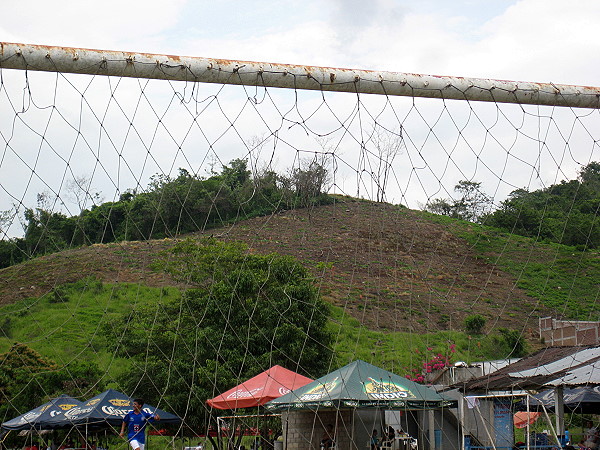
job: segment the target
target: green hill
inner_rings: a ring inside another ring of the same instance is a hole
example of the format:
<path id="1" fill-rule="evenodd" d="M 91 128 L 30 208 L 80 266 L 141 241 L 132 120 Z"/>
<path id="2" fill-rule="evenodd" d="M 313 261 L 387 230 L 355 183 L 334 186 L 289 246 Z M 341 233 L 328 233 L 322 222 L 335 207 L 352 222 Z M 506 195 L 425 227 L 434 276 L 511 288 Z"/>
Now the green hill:
<path id="1" fill-rule="evenodd" d="M 463 332 L 466 317 L 474 313 L 485 317 L 487 332 L 503 328 L 517 330 L 535 346 L 538 316 L 552 316 L 588 320 L 597 319 L 600 313 L 597 298 L 600 270 L 598 252 L 582 252 L 563 245 L 538 243 L 531 239 L 503 233 L 483 226 L 390 205 L 339 198 L 331 205 L 290 211 L 243 221 L 229 227 L 213 230 L 210 234 L 224 241 L 243 241 L 258 253 L 275 252 L 296 257 L 312 270 L 323 298 L 340 311 L 334 317 L 366 336 L 375 333 L 372 341 L 386 340 L 396 333 L 406 333 L 413 339 L 425 333 Z M 183 285 L 152 266 L 161 252 L 173 244 L 173 239 L 88 246 L 38 258 L 0 271 L 0 304 L 7 305 L 2 308 L 0 349 L 6 350 L 12 341 L 22 342 L 60 362 L 75 358 L 83 351 L 92 352 L 106 365 L 105 356 L 96 342 L 99 321 L 115 318 L 127 308 L 154 302 L 162 296 L 174 297 Z M 361 354 L 363 346 L 339 342 L 349 356 Z M 382 360 L 399 358 L 397 350 L 389 349 L 394 358 L 381 354 Z M 84 336 L 76 348 L 72 344 L 79 336 Z M 67 292 L 68 301 L 62 300 L 61 292 Z"/>
<path id="2" fill-rule="evenodd" d="M 0 413 L 8 417 L 62 391 L 83 398 L 106 387 L 133 389 L 132 382 L 152 399 L 164 398 L 183 410 L 191 406 L 194 426 L 205 420 L 204 401 L 213 393 L 255 372 L 262 357 L 242 344 L 261 344 L 250 334 L 235 337 L 243 346 L 220 345 L 225 336 L 220 330 L 208 331 L 209 319 L 237 315 L 238 325 L 230 327 L 231 332 L 242 331 L 245 318 L 233 306 L 213 304 L 211 316 L 194 319 L 194 313 L 206 311 L 203 298 L 212 299 L 211 289 L 222 289 L 205 269 L 205 275 L 165 270 L 165 262 L 176 262 L 185 257 L 189 268 L 197 271 L 195 256 L 172 252 L 181 243 L 210 240 L 224 244 L 243 243 L 246 247 L 235 246 L 239 262 L 246 257 L 278 254 L 298 261 L 310 272 L 316 290 L 325 303 L 322 312 L 327 318 L 321 351 L 332 355 L 313 377 L 328 367 L 335 368 L 359 358 L 420 381 L 423 373 L 457 361 L 473 361 L 517 356 L 542 345 L 537 332 L 539 317 L 549 316 L 598 321 L 600 309 L 597 299 L 600 270 L 598 253 L 512 235 L 481 225 L 386 204 L 336 197 L 333 204 L 289 211 L 242 221 L 227 227 L 186 235 L 187 241 L 168 239 L 92 245 L 44 256 L 0 270 L 0 359 L 4 372 L 17 374 L 0 378 L 0 390 L 11 403 L 0 402 Z M 251 272 L 241 277 L 240 293 L 254 285 L 258 296 L 235 300 L 251 310 L 254 298 L 260 298 L 261 289 Z M 214 348 L 214 360 L 196 360 L 196 335 Z M 23 351 L 44 362 L 36 369 L 19 366 Z M 274 298 L 285 311 L 285 289 L 278 295 L 276 286 L 266 298 Z M 296 339 L 302 313 L 290 322 L 289 339 Z M 192 380 L 196 376 L 205 381 L 200 391 L 193 384 L 174 385 L 175 380 Z M 203 287 L 205 294 L 181 295 L 192 287 Z M 223 259 L 232 269 L 220 271 L 225 278 L 236 270 L 231 261 Z M 269 276 L 269 265 L 262 260 L 262 277 Z M 190 315 L 180 316 L 178 305 L 189 310 Z M 277 338 L 297 349 L 284 334 Z M 219 255 L 204 254 L 215 259 L 211 264 L 219 264 Z M 161 375 L 160 387 L 152 383 L 156 375 Z M 271 317 L 287 318 L 279 311 Z M 225 289 L 238 290 L 237 282 Z M 310 374 L 311 367 L 298 367 Z"/>

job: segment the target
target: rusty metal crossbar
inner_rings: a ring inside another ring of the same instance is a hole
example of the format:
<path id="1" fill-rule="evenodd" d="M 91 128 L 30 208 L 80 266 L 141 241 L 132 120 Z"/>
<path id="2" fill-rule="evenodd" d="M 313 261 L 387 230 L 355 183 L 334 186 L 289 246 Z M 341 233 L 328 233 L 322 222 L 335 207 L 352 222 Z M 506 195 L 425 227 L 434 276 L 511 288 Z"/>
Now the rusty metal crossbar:
<path id="1" fill-rule="evenodd" d="M 400 96 L 539 105 L 561 106 L 600 109 L 600 88 L 558 84 L 428 75 L 383 71 L 377 71 L 216 59 L 211 58 L 165 55 L 11 43 L 0 43 L 0 68 L 25 70 L 170 80 L 325 91 L 332 91 Z"/>

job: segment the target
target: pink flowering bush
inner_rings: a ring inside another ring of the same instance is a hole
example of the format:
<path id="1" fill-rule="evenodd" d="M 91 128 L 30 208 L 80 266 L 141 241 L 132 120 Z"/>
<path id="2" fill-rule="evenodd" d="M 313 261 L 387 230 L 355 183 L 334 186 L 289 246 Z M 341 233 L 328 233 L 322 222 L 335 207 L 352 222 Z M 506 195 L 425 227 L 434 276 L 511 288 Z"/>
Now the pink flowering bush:
<path id="1" fill-rule="evenodd" d="M 424 356 L 424 360 L 422 363 L 420 368 L 415 368 L 411 369 L 409 374 L 405 376 L 410 380 L 420 383 L 425 383 L 425 375 L 452 365 L 451 359 L 453 354 L 456 352 L 456 344 L 450 343 L 448 349 L 448 355 L 444 355 L 441 353 L 433 353 L 433 348 L 429 347 L 427 348 L 427 352 Z M 414 353 L 421 354 L 420 350 L 416 350 Z"/>

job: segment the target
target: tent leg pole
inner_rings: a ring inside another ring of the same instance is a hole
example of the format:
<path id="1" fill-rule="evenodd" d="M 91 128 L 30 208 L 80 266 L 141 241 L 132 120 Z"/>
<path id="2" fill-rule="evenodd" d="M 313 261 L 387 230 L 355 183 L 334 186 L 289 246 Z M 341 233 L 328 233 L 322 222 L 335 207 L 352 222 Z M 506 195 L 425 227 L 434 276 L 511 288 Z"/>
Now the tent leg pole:
<path id="1" fill-rule="evenodd" d="M 355 447 L 356 449 L 355 436 L 355 418 L 356 410 L 352 410 L 351 425 L 351 440 Z"/>
<path id="2" fill-rule="evenodd" d="M 285 423 L 285 435 L 284 446 L 284 450 L 287 450 L 288 445 L 287 440 L 288 433 L 289 427 L 289 419 L 288 414 L 286 414 Z"/>
<path id="3" fill-rule="evenodd" d="M 549 425 L 550 429 L 552 433 L 552 436 L 557 444 L 559 448 L 561 448 L 561 444 L 556 431 L 554 427 L 546 409 L 544 405 L 542 403 L 541 407 L 542 406 L 544 413 Z"/>
<path id="4" fill-rule="evenodd" d="M 565 436 L 564 423 L 564 391 L 562 386 L 557 386 L 554 391 L 555 402 L 556 428 L 556 433 L 560 436 Z"/>
<path id="5" fill-rule="evenodd" d="M 527 392 L 526 397 L 527 414 L 526 433 L 526 440 L 527 450 L 530 450 L 531 437 L 530 434 L 530 396 Z"/>
<path id="6" fill-rule="evenodd" d="M 429 427 L 428 431 L 429 447 L 430 450 L 435 450 L 435 415 L 434 410 L 430 409 L 428 411 L 428 421 Z"/>
<path id="7" fill-rule="evenodd" d="M 461 450 L 465 450 L 465 432 L 464 428 L 465 424 L 464 399 L 462 395 L 459 395 L 459 405 L 458 403 L 459 408 L 458 411 L 459 419 L 460 435 L 459 433 L 460 439 L 459 447 Z"/>

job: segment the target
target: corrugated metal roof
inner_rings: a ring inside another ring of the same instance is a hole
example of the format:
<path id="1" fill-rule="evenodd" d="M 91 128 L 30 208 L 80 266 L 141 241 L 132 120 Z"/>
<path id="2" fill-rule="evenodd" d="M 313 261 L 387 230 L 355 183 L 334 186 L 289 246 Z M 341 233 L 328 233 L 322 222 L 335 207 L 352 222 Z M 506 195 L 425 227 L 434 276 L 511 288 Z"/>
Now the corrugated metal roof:
<path id="1" fill-rule="evenodd" d="M 489 391 L 523 389 L 539 389 L 555 386 L 571 386 L 600 384 L 600 346 L 579 346 L 575 347 L 551 347 L 543 349 L 518 361 L 490 374 L 471 380 L 460 386 L 463 391 Z"/>
<path id="2" fill-rule="evenodd" d="M 570 371 L 564 376 L 546 384 L 553 386 L 565 386 L 588 385 L 600 385 L 600 361 L 596 361 L 595 363 L 589 364 Z"/>
<path id="3" fill-rule="evenodd" d="M 547 364 L 518 372 L 509 373 L 511 377 L 519 377 L 524 378 L 542 375 L 546 375 L 550 376 L 564 370 L 568 370 L 581 364 L 584 364 L 595 359 L 600 358 L 600 347 L 593 348 L 587 348 Z"/>

